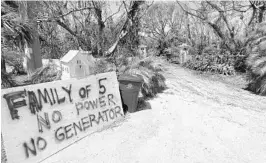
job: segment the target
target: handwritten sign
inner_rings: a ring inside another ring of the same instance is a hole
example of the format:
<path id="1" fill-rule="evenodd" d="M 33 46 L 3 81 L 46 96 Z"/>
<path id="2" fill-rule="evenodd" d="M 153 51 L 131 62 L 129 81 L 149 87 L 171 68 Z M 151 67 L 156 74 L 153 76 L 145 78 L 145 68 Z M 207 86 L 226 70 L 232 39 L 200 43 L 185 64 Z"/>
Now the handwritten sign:
<path id="1" fill-rule="evenodd" d="M 2 133 L 7 156 L 8 163 L 33 163 L 40 162 L 52 155 L 82 138 L 109 125 L 119 118 L 123 117 L 123 112 L 119 90 L 119 87 L 115 72 L 105 73 L 79 80 L 75 79 L 34 85 L 7 89 L 2 90 L 2 100 L 1 105 L 2 115 Z"/>

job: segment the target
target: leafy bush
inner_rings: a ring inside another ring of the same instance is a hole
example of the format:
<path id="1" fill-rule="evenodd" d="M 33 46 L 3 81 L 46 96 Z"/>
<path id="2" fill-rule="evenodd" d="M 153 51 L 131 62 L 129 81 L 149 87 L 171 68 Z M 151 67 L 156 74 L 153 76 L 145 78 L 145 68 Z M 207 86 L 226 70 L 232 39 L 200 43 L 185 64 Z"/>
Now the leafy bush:
<path id="1" fill-rule="evenodd" d="M 17 84 L 13 78 L 12 79 L 12 75 L 7 73 L 3 71 L 1 71 L 1 86 L 2 90 L 4 88 L 8 88 L 17 86 Z"/>
<path id="2" fill-rule="evenodd" d="M 211 45 L 207 46 L 201 50 L 198 48 L 202 48 L 197 45 L 195 46 L 197 50 L 194 50 L 193 56 L 184 66 L 194 70 L 210 72 L 222 74 L 227 75 L 234 75 L 236 72 L 245 73 L 247 69 L 246 60 L 248 51 L 243 46 L 236 51 L 235 52 L 231 52 L 226 49 L 222 43 L 221 43 L 219 47 L 216 43 L 212 43 Z M 201 53 L 197 53 L 197 51 L 201 51 Z"/>
<path id="3" fill-rule="evenodd" d="M 195 55 L 183 65 L 183 66 L 194 70 L 206 72 L 210 72 L 222 74 L 227 75 L 234 75 L 235 73 L 234 66 L 234 61 L 231 56 L 227 55 L 226 53 L 222 54 L 208 54 L 204 53 L 201 55 Z"/>
<path id="4" fill-rule="evenodd" d="M 90 67 L 91 73 L 92 74 L 96 75 L 95 74 L 103 73 L 107 72 L 114 71 L 116 70 L 115 65 L 111 63 L 111 62 L 103 58 L 98 58 L 93 66 Z"/>
<path id="5" fill-rule="evenodd" d="M 96 63 L 92 69 L 94 74 L 108 72 L 112 71 L 116 71 L 118 76 L 125 74 L 127 74 L 135 76 L 139 76 L 143 78 L 144 82 L 141 89 L 141 92 L 143 96 L 143 99 L 151 98 L 157 96 L 155 95 L 159 93 L 166 89 L 165 79 L 163 75 L 160 73 L 163 69 L 162 65 L 166 63 L 167 62 L 158 57 L 151 56 L 151 57 L 143 59 L 141 59 L 138 57 L 128 57 L 120 55 L 113 58 L 107 59 L 102 58 L 97 60 Z"/>
<path id="6" fill-rule="evenodd" d="M 162 64 L 166 63 L 162 59 L 154 57 L 150 57 L 142 60 L 138 60 L 138 58 L 135 58 L 135 64 L 128 66 L 127 65 L 124 69 L 120 69 L 123 71 L 119 71 L 119 74 L 127 74 L 135 76 L 140 76 L 143 78 L 144 82 L 141 89 L 141 92 L 144 98 L 145 99 L 154 97 L 159 93 L 166 89 L 165 78 L 160 72 L 161 70 L 162 72 Z"/>
<path id="7" fill-rule="evenodd" d="M 236 56 L 236 58 L 234 62 L 234 68 L 236 72 L 245 73 L 247 70 L 246 60 L 248 56 L 248 55 L 245 54 L 245 55 Z"/>
<path id="8" fill-rule="evenodd" d="M 266 22 L 263 23 L 259 24 L 258 24 L 257 28 L 254 34 L 250 36 L 252 37 L 257 36 L 254 40 L 250 45 L 250 47 L 253 47 L 248 57 L 246 62 L 248 67 L 247 78 L 247 79 L 249 83 L 247 89 L 257 94 L 258 94 L 266 96 Z"/>
<path id="9" fill-rule="evenodd" d="M 13 67 L 12 74 L 19 75 L 25 75 L 26 73 L 26 72 L 23 66 L 23 59 L 21 55 L 10 52 L 10 53 L 4 55 L 6 56 L 3 56 L 5 60 L 6 64 L 7 64 L 12 67 Z"/>
<path id="10" fill-rule="evenodd" d="M 261 50 L 257 53 L 251 53 L 247 59 L 247 65 L 249 66 L 248 68 L 247 79 L 249 83 L 248 86 L 248 90 L 249 90 L 257 94 L 264 95 L 265 97 L 266 93 L 266 48 L 263 50 Z M 266 40 L 265 43 L 266 45 Z"/>

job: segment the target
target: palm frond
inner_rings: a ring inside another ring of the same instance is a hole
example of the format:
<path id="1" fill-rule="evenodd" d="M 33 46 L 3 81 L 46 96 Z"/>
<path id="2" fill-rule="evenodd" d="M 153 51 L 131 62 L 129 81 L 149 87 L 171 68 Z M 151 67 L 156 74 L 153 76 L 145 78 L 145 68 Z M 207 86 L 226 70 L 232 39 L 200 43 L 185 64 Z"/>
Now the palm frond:
<path id="1" fill-rule="evenodd" d="M 264 95 L 266 95 L 266 48 L 264 47 L 262 47 L 266 44 L 266 40 L 264 40 L 258 45 L 257 46 L 257 52 L 255 53 L 251 53 L 247 59 L 247 65 L 249 66 L 249 70 L 247 74 L 247 79 L 249 82 L 248 86 L 248 90 L 249 90 L 257 94 Z"/>
<path id="2" fill-rule="evenodd" d="M 134 65 L 128 66 L 127 66 L 126 70 L 122 72 L 124 73 L 119 72 L 122 74 L 127 74 L 135 76 L 139 76 L 143 78 L 144 81 L 142 86 L 141 91 L 142 94 L 144 99 L 149 98 L 155 97 L 156 95 L 166 89 L 165 79 L 163 75 L 159 72 L 162 71 L 162 66 L 163 62 L 166 62 L 163 60 L 155 57 L 151 57 L 141 60 L 137 60 Z"/>
<path id="3" fill-rule="evenodd" d="M 2 33 L 1 37 L 4 41 L 4 43 L 6 42 L 10 42 L 15 44 L 15 46 L 22 48 L 26 43 L 31 44 L 33 41 L 34 36 L 33 35 L 33 24 L 29 21 L 31 20 L 24 20 L 22 19 L 20 14 L 17 9 L 12 8 L 7 5 L 4 4 L 6 3 L 1 3 L 1 9 L 4 9 L 4 14 L 1 15 L 1 28 L 2 26 L 1 35 Z"/>

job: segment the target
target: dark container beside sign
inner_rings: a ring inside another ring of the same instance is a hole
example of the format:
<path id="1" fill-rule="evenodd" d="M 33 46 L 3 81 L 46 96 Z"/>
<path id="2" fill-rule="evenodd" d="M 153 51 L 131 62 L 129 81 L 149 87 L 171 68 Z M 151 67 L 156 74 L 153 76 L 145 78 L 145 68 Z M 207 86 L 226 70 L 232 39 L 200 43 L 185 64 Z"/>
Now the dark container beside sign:
<path id="1" fill-rule="evenodd" d="M 136 112 L 138 101 L 138 95 L 143 82 L 143 81 L 142 77 L 127 75 L 120 75 L 118 79 L 119 83 L 119 87 L 121 95 L 124 111 L 125 112 L 127 111 L 131 113 Z"/>

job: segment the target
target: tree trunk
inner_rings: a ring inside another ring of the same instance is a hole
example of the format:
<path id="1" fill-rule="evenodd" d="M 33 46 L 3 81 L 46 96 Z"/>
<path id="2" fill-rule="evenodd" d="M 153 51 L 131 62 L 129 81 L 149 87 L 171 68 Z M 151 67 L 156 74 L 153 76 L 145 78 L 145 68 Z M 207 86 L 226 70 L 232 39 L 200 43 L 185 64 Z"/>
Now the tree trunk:
<path id="1" fill-rule="evenodd" d="M 103 55 L 103 45 L 104 31 L 103 32 L 104 26 L 99 25 L 99 29 L 97 30 L 99 30 L 98 39 L 98 55 L 101 56 Z"/>
<path id="2" fill-rule="evenodd" d="M 6 72 L 6 67 L 5 60 L 2 55 L 1 60 L 1 72 L 7 73 Z"/>
<path id="3" fill-rule="evenodd" d="M 134 18 L 135 18 L 137 13 L 138 13 L 140 6 L 145 2 L 143 1 L 132 1 L 132 5 L 130 7 L 129 11 L 127 15 L 127 19 L 124 24 L 118 36 L 118 37 L 113 45 L 105 52 L 105 57 L 110 56 L 114 53 L 117 48 L 118 43 L 128 34 L 130 26 L 131 27 L 132 27 Z"/>
<path id="4" fill-rule="evenodd" d="M 97 1 L 92 1 L 97 19 L 98 27 L 97 44 L 97 54 L 98 56 L 102 56 L 103 54 L 103 47 L 104 31 L 105 25 L 103 20 L 102 19 L 102 15 L 103 7 L 100 1 L 99 2 Z"/>
<path id="5" fill-rule="evenodd" d="M 258 23 L 260 23 L 264 20 L 263 19 L 264 12 L 266 8 L 265 6 L 262 6 L 259 10 L 258 19 Z"/>
<path id="6" fill-rule="evenodd" d="M 97 42 L 98 55 L 101 56 L 103 55 L 103 45 L 104 31 L 105 25 L 102 19 L 102 12 L 101 8 L 97 8 L 94 10 L 96 10 L 98 25 L 98 44 Z"/>
<path id="7" fill-rule="evenodd" d="M 37 24 L 34 24 L 34 29 L 32 32 L 34 37 L 32 43 L 28 44 L 25 45 L 25 51 L 24 64 L 23 64 L 26 71 L 27 71 L 28 75 L 32 74 L 37 69 L 41 67 L 42 67 L 42 62 L 40 46 L 39 38 L 37 30 Z M 22 14 L 22 18 L 25 20 L 33 20 L 35 16 L 34 15 L 34 10 L 36 3 L 37 2 L 32 1 L 28 1 L 26 2 L 25 2 L 21 5 L 22 9 L 21 8 Z"/>
<path id="8" fill-rule="evenodd" d="M 187 34 L 187 40 L 189 40 L 189 42 L 190 42 L 193 47 L 194 45 L 194 43 L 191 36 L 190 26 L 189 21 L 189 17 L 187 12 L 186 15 L 186 20 Z"/>

